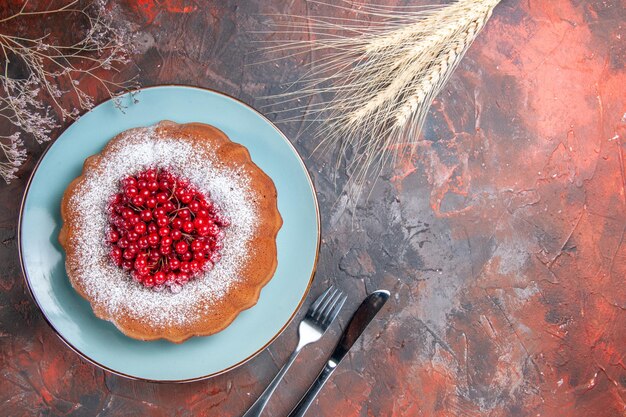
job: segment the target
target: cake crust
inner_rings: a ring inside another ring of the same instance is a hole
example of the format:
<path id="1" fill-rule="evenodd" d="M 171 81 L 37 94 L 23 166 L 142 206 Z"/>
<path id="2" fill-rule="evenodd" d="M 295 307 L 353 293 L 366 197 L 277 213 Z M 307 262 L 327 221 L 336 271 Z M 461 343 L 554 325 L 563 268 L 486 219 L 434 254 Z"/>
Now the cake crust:
<path id="1" fill-rule="evenodd" d="M 110 154 L 123 145 L 126 140 L 145 128 L 130 129 L 115 136 L 100 153 L 89 157 L 84 161 L 82 174 L 71 182 L 64 193 L 61 204 L 62 227 L 58 239 L 66 254 L 66 271 L 72 286 L 82 297 L 89 301 L 96 316 L 114 323 L 120 331 L 132 338 L 143 340 L 165 339 L 179 344 L 193 336 L 204 336 L 216 333 L 228 327 L 240 312 L 251 307 L 257 303 L 261 290 L 271 279 L 277 267 L 277 255 L 276 238 L 283 222 L 277 206 L 277 192 L 273 181 L 253 162 L 247 149 L 243 146 L 230 140 L 222 131 L 210 125 L 199 123 L 180 124 L 169 121 L 160 121 L 154 128 L 154 137 L 172 139 L 190 144 L 195 148 L 215 155 L 217 163 L 226 168 L 231 168 L 247 176 L 258 213 L 257 225 L 250 239 L 250 245 L 256 249 L 240 268 L 240 279 L 228 290 L 226 295 L 216 301 L 198 300 L 194 307 L 201 313 L 197 319 L 164 327 L 154 327 L 128 309 L 121 309 L 112 314 L 100 300 L 90 296 L 85 278 L 82 274 L 81 261 L 79 254 L 77 221 L 80 214 L 71 202 L 84 184 L 88 175 L 98 175 Z"/>

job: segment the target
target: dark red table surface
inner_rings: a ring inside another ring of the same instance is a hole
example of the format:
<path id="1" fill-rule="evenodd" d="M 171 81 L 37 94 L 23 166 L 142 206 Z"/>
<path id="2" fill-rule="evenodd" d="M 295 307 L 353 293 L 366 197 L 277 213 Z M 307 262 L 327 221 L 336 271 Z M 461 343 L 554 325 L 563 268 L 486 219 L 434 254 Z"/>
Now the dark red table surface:
<path id="1" fill-rule="evenodd" d="M 306 304 L 332 282 L 351 296 L 340 321 L 341 326 L 368 291 L 380 288 L 390 289 L 394 296 L 336 372 L 310 411 L 310 416 L 622 416 L 626 414 L 626 246 L 624 240 L 626 213 L 624 146 L 626 139 L 626 1 L 616 0 L 504 0 L 433 106 L 416 157 L 403 160 L 376 184 L 371 198 L 351 213 L 341 202 L 331 157 L 311 153 L 317 142 L 302 122 L 281 125 L 305 159 L 315 183 L 321 207 L 323 238 L 317 276 Z M 83 361 L 56 337 L 27 293 L 19 266 L 16 233 L 20 200 L 30 172 L 45 148 L 31 145 L 28 161 L 10 187 L 0 183 L 0 415 L 87 416 L 236 416 L 242 414 L 272 378 L 296 344 L 296 321 L 268 349 L 240 368 L 210 380 L 183 385 L 165 385 L 131 381 L 107 373 Z M 330 9 L 298 1 L 174 1 L 134 0 L 117 4 L 116 15 L 137 33 L 138 52 L 125 72 L 138 73 L 141 84 L 181 83 L 219 89 L 263 110 L 274 121 L 279 107 L 259 97 L 282 91 L 281 85 L 303 73 L 308 58 L 249 66 L 264 57 L 256 51 L 269 14 L 335 13 Z M 336 326 L 320 343 L 305 349 L 268 406 L 267 416 L 283 416 L 297 401 L 341 331 Z M 339 172 L 340 185 L 346 173 Z"/>

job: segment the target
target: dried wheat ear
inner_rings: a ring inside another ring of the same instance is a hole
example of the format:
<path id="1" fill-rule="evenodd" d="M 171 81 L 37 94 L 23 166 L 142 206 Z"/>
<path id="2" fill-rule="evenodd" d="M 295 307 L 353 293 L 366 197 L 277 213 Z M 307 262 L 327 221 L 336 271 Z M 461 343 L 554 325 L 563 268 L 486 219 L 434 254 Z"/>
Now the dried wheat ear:
<path id="1" fill-rule="evenodd" d="M 289 58 L 304 54 L 312 55 L 311 68 L 281 94 L 265 97 L 272 101 L 272 109 L 283 105 L 286 110 L 278 110 L 280 122 L 302 120 L 302 114 L 289 118 L 280 118 L 283 112 L 304 111 L 304 119 L 316 126 L 315 136 L 319 141 L 318 149 L 338 151 L 337 168 L 344 159 L 349 177 L 346 190 L 355 201 L 361 194 L 365 183 L 370 175 L 379 173 L 386 163 L 393 163 L 399 152 L 413 152 L 432 101 L 440 92 L 472 43 L 487 22 L 499 0 L 460 0 L 447 5 L 396 7 L 347 3 L 336 5 L 311 1 L 307 3 L 332 8 L 340 17 L 318 16 L 288 16 L 286 21 L 276 20 L 271 31 L 264 31 L 272 37 L 263 41 L 265 54 L 277 54 L 269 60 Z"/>

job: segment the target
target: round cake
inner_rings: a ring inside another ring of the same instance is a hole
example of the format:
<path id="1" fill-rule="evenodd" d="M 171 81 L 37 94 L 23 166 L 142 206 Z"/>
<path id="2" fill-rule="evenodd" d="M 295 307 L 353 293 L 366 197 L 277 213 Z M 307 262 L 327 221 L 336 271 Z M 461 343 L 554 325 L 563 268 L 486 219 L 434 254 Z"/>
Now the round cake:
<path id="1" fill-rule="evenodd" d="M 66 253 L 66 268 L 69 279 L 76 291 L 90 303 L 96 316 L 112 322 L 126 335 L 141 340 L 164 339 L 179 343 L 193 336 L 211 335 L 227 327 L 241 311 L 256 304 L 262 287 L 272 278 L 277 266 L 276 236 L 283 222 L 277 207 L 277 193 L 274 183 L 251 159 L 245 147 L 230 140 L 223 132 L 212 126 L 200 123 L 178 124 L 167 120 L 152 126 L 127 130 L 114 137 L 101 152 L 86 159 L 81 174 L 66 189 L 61 203 L 62 227 L 58 238 Z"/>

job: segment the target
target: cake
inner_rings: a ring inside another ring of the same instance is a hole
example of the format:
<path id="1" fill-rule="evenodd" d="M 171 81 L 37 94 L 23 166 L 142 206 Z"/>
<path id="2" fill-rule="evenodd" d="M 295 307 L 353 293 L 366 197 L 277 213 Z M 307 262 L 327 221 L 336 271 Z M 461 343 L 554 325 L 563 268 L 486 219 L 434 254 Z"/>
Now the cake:
<path id="1" fill-rule="evenodd" d="M 274 183 L 252 160 L 247 148 L 230 140 L 223 132 L 212 126 L 199 123 L 178 124 L 170 121 L 162 121 L 155 125 L 127 130 L 114 137 L 101 152 L 86 159 L 81 174 L 68 185 L 61 202 L 62 227 L 58 238 L 66 254 L 65 264 L 70 283 L 77 292 L 89 302 L 96 316 L 113 323 L 127 336 L 142 340 L 165 339 L 179 344 L 191 337 L 214 334 L 228 326 L 240 312 L 256 304 L 263 286 L 272 278 L 277 266 L 276 238 L 282 222 L 277 203 L 277 193 Z"/>

